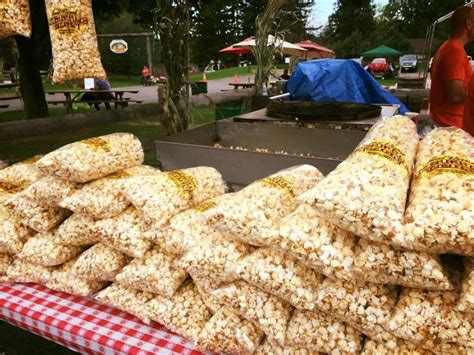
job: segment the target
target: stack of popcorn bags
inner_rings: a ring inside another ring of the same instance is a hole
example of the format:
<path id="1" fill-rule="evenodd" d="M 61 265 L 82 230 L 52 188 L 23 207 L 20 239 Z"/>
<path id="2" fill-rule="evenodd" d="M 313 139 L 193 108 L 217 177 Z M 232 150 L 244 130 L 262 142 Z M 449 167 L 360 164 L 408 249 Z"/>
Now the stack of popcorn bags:
<path id="1" fill-rule="evenodd" d="M 200 350 L 227 353 L 288 354 L 471 354 L 474 349 L 474 138 L 461 130 L 452 128 L 435 129 L 420 142 L 414 124 L 406 117 L 396 116 L 384 120 L 374 126 L 350 157 L 325 178 L 316 168 L 306 165 L 289 168 L 257 181 L 235 193 L 228 193 L 221 175 L 214 168 L 200 167 L 164 173 L 143 165 L 143 152 L 139 141 L 131 134 L 117 134 L 90 139 L 65 146 L 33 162 L 25 162 L 0 170 L 0 189 L 2 228 L 0 239 L 0 281 L 41 283 L 56 290 L 89 297 L 132 314 L 146 323 L 159 322 L 174 332 L 193 341 Z"/>

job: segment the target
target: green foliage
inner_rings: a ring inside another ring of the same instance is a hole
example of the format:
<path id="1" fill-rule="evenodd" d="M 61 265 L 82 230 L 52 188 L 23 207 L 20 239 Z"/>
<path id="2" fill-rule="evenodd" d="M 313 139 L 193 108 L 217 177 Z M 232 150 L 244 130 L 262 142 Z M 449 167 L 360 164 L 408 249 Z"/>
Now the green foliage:
<path id="1" fill-rule="evenodd" d="M 336 51 L 337 56 L 343 58 L 358 57 L 362 51 L 376 47 L 381 44 L 385 44 L 405 53 L 410 51 L 408 39 L 425 38 L 427 28 L 437 19 L 465 4 L 465 0 L 406 0 L 399 2 L 391 2 L 380 8 L 377 15 L 371 0 L 338 0 L 335 5 L 335 12 L 330 16 L 328 24 L 322 34 L 322 41 Z M 449 37 L 449 21 L 438 26 L 435 35 L 435 43 L 439 44 Z"/>
<path id="2" fill-rule="evenodd" d="M 140 78 L 143 65 L 148 65 L 147 61 L 146 42 L 145 37 L 131 38 L 133 37 L 127 37 L 123 39 L 126 40 L 129 46 L 129 50 L 123 54 L 116 54 L 110 51 L 109 45 L 112 38 L 98 38 L 99 48 L 103 65 L 108 73 L 123 74 L 137 78 L 137 80 Z M 149 32 L 151 30 L 133 22 L 133 15 L 127 12 L 106 21 L 99 21 L 97 25 L 97 33 L 132 33 Z M 153 50 L 153 59 L 158 59 Z"/>
<path id="3" fill-rule="evenodd" d="M 256 23 L 255 49 L 253 51 L 257 66 L 255 77 L 255 95 L 262 95 L 264 87 L 274 67 L 275 58 L 278 53 L 278 48 L 274 45 L 269 45 L 269 36 L 272 35 L 276 38 L 283 38 L 282 33 L 279 32 L 279 20 L 282 6 L 284 5 L 286 0 L 269 0 L 266 8 L 261 14 L 257 16 Z"/>
<path id="4" fill-rule="evenodd" d="M 190 114 L 190 106 L 188 90 L 186 83 L 186 76 L 188 72 L 189 56 L 189 13 L 188 2 L 185 0 L 177 0 L 172 3 L 168 0 L 157 0 L 157 6 L 156 13 L 157 17 L 156 30 L 160 37 L 161 55 L 161 61 L 166 69 L 167 77 L 167 83 L 165 93 L 163 97 L 163 108 L 162 123 L 167 136 L 181 131 L 186 130 L 191 119 Z"/>
<path id="5" fill-rule="evenodd" d="M 265 10 L 268 0 L 199 0 L 193 8 L 192 27 L 193 34 L 192 39 L 192 62 L 200 66 L 204 66 L 212 59 L 216 61 L 220 59 L 226 62 L 236 63 L 237 59 L 231 55 L 219 55 L 218 50 L 249 37 L 256 35 L 255 17 Z M 285 29 L 287 40 L 296 42 L 308 37 L 307 20 L 315 0 L 286 0 L 277 19 L 281 28 Z"/>

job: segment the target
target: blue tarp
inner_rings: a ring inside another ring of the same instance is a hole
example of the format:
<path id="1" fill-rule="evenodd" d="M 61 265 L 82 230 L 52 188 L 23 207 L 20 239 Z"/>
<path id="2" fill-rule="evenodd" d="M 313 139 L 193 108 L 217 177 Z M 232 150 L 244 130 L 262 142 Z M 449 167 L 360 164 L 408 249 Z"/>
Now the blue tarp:
<path id="1" fill-rule="evenodd" d="M 330 59 L 320 59 L 311 61 L 299 63 L 294 73 L 293 73 L 286 86 L 286 91 L 291 94 L 291 100 L 296 101 L 339 102 L 345 102 L 367 104 L 397 104 L 401 105 L 399 113 L 403 114 L 408 111 L 407 107 L 403 104 L 395 97 L 381 86 L 360 64 L 352 60 Z"/>

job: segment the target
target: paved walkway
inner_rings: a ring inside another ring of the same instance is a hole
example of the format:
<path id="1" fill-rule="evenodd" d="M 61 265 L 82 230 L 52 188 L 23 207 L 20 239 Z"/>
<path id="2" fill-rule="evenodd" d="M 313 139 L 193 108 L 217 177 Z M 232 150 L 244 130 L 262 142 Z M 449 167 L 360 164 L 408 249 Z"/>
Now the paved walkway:
<path id="1" fill-rule="evenodd" d="M 139 94 L 131 94 L 128 96 L 135 100 L 143 101 L 143 103 L 148 103 L 157 102 L 157 86 L 133 86 L 129 87 L 124 87 L 119 89 L 130 90 L 138 90 Z M 226 79 L 210 80 L 208 82 L 208 93 L 212 94 L 221 92 L 227 90 L 234 90 L 228 84 L 232 82 L 233 78 L 224 78 Z M 15 100 L 2 101 L 1 104 L 7 104 L 10 106 L 5 109 L 0 109 L 0 113 L 8 111 L 15 111 L 23 109 L 23 103 L 19 99 Z M 254 82 L 254 75 L 246 75 L 244 76 L 239 76 L 239 82 Z M 62 107 L 58 105 L 49 105 L 49 108 Z M 63 99 L 62 95 L 54 95 L 59 99 Z M 48 95 L 47 100 L 54 97 Z"/>

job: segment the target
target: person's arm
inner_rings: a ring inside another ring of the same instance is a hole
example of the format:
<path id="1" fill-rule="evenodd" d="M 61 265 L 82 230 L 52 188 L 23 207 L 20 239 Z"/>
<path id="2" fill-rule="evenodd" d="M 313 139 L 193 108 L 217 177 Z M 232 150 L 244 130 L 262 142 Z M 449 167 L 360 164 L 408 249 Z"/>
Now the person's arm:
<path id="1" fill-rule="evenodd" d="M 443 83 L 445 94 L 450 104 L 464 102 L 466 95 L 466 82 L 465 84 L 466 76 L 466 60 L 467 60 L 465 52 L 462 50 L 455 49 L 450 51 L 444 56 L 443 69 Z"/>
<path id="2" fill-rule="evenodd" d="M 464 86 L 464 81 L 460 80 L 445 80 L 444 87 L 445 93 L 448 99 L 449 103 L 460 103 L 464 102 L 466 95 L 466 90 Z"/>

